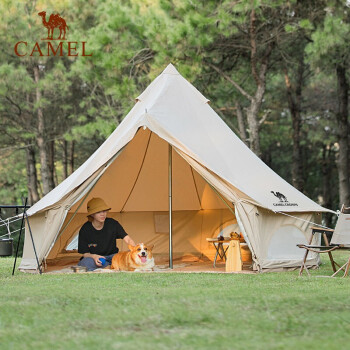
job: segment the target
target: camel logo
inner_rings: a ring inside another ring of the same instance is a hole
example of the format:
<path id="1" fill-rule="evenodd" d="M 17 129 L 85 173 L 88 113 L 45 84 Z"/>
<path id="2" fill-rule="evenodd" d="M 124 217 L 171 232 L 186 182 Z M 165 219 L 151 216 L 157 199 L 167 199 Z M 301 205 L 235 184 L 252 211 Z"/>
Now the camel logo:
<path id="1" fill-rule="evenodd" d="M 48 35 L 47 39 L 42 39 L 45 40 L 66 40 L 65 35 L 66 37 L 66 30 L 70 28 L 67 26 L 66 21 L 59 15 L 61 14 L 51 14 L 47 23 L 46 18 L 46 11 L 43 11 L 38 13 L 39 16 L 42 17 L 42 23 L 44 27 L 48 29 Z M 56 39 L 53 38 L 54 30 L 56 28 L 58 28 L 60 32 L 58 38 Z"/>
<path id="2" fill-rule="evenodd" d="M 275 193 L 274 191 L 271 191 L 272 194 L 278 198 L 280 202 L 288 202 L 287 199 L 282 193 L 278 192 Z"/>
<path id="3" fill-rule="evenodd" d="M 283 194 L 279 192 L 270 191 L 273 195 L 279 199 L 279 202 L 277 203 L 273 203 L 274 206 L 298 206 L 298 204 L 296 203 L 292 203 L 288 202 L 287 197 Z"/>
<path id="4" fill-rule="evenodd" d="M 70 30 L 64 18 L 62 18 L 60 14 L 56 13 L 51 14 L 48 21 L 46 21 L 46 11 L 42 11 L 36 14 L 42 19 L 42 25 L 48 30 L 47 38 L 40 40 L 45 41 L 45 48 L 43 43 L 40 45 L 37 41 L 29 50 L 27 41 L 20 41 L 15 44 L 14 49 L 15 53 L 18 57 L 31 56 L 66 56 L 70 57 L 79 56 L 92 56 L 92 53 L 88 54 L 86 52 L 86 46 L 87 42 L 84 41 L 80 43 L 76 41 L 66 41 L 67 30 Z M 56 30 L 56 39 L 54 36 L 55 28 Z M 58 41 L 57 45 L 52 41 Z M 59 34 L 57 33 L 57 29 L 59 30 Z"/>

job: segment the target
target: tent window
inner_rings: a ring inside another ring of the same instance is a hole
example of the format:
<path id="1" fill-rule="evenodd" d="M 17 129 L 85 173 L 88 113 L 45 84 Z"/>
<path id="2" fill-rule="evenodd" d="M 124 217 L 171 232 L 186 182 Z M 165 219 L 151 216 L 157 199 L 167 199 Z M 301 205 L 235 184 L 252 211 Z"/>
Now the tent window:
<path id="1" fill-rule="evenodd" d="M 295 245 L 299 244 L 307 244 L 306 238 L 301 230 L 295 226 L 291 225 L 281 227 L 275 231 L 269 243 L 268 250 L 267 259 L 274 260 L 281 260 L 302 259 L 304 255 L 304 252 Z"/>
<path id="2" fill-rule="evenodd" d="M 154 218 L 155 232 L 158 233 L 169 233 L 169 214 L 154 214 Z"/>
<path id="3" fill-rule="evenodd" d="M 74 235 L 72 240 L 70 242 L 66 248 L 67 251 L 77 250 L 78 248 L 78 242 L 79 234 L 75 234 L 77 235 Z"/>

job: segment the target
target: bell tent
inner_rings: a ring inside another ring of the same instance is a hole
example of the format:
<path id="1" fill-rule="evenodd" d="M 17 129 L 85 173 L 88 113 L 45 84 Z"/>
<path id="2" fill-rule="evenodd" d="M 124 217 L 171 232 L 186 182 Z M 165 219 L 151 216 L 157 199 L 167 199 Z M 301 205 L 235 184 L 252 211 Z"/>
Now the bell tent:
<path id="1" fill-rule="evenodd" d="M 102 197 L 111 208 L 108 216 L 117 219 L 136 242 L 153 243 L 155 256 L 181 257 L 185 254 L 213 258 L 215 251 L 205 238 L 213 237 L 229 226 L 242 233 L 252 253 L 253 268 L 260 271 L 300 266 L 304 253 L 295 244 L 306 243 L 311 233 L 310 222 L 320 222 L 322 212 L 332 212 L 315 203 L 284 180 L 259 159 L 231 130 L 209 105 L 209 101 L 170 64 L 146 89 L 137 99 L 136 104 L 106 141 L 70 176 L 28 210 L 30 227 L 26 225 L 23 257 L 19 269 L 24 270 L 37 270 L 38 266 L 61 264 L 65 261 L 77 262 L 80 256 L 76 250 L 70 248 L 82 225 L 87 219 L 86 203 L 93 197 Z M 318 265 L 318 254 L 309 254 L 307 266 Z M 36 250 L 35 256 L 29 228 L 31 229 Z"/>

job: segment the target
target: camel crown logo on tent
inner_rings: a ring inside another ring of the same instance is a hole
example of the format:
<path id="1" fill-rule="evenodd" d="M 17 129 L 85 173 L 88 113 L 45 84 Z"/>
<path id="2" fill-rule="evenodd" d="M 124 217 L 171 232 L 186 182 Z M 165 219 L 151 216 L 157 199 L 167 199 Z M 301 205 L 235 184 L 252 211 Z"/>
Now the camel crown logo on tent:
<path id="1" fill-rule="evenodd" d="M 279 202 L 277 203 L 273 203 L 274 206 L 298 206 L 298 204 L 296 203 L 289 203 L 286 196 L 283 194 L 279 192 L 270 191 L 273 195 L 279 199 Z"/>
<path id="2" fill-rule="evenodd" d="M 66 37 L 66 30 L 70 28 L 67 26 L 66 21 L 59 15 L 61 14 L 51 14 L 47 23 L 46 18 L 46 11 L 42 11 L 37 14 L 42 18 L 42 23 L 44 27 L 48 29 L 48 35 L 47 40 L 66 40 L 65 35 Z M 54 30 L 56 28 L 58 28 L 60 32 L 59 33 L 59 37 L 56 39 L 53 38 Z"/>
<path id="3" fill-rule="evenodd" d="M 40 39 L 46 43 L 45 48 L 42 42 L 41 45 L 37 42 L 28 50 L 28 42 L 24 41 L 20 41 L 16 43 L 14 49 L 15 53 L 18 57 L 31 56 L 66 56 L 70 57 L 79 56 L 92 56 L 92 53 L 88 54 L 86 52 L 86 41 L 79 43 L 76 41 L 66 41 L 67 31 L 70 29 L 67 24 L 65 19 L 59 13 L 52 13 L 49 17 L 48 22 L 46 19 L 46 11 L 42 11 L 37 14 L 42 20 L 42 24 L 45 29 L 47 29 L 47 38 Z M 80 47 L 81 52 L 79 52 L 78 44 L 81 44 Z M 58 44 L 53 44 L 53 41 L 58 41 Z"/>

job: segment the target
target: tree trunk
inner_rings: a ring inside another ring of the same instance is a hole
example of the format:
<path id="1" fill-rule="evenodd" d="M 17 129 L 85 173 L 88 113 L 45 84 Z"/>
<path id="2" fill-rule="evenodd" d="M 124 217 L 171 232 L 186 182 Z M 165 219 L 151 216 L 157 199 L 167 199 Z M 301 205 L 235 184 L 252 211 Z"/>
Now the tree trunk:
<path id="1" fill-rule="evenodd" d="M 257 114 L 260 108 L 265 89 L 264 80 L 261 80 L 257 70 L 257 62 L 258 58 L 257 55 L 256 32 L 256 21 L 255 10 L 252 10 L 250 16 L 250 26 L 249 30 L 251 49 L 251 69 L 253 77 L 257 85 L 257 89 L 254 98 L 252 98 L 250 106 L 247 111 L 247 118 L 249 129 L 249 141 L 251 150 L 259 157 L 261 156 L 260 144 L 259 133 L 259 125 L 258 121 Z"/>
<path id="2" fill-rule="evenodd" d="M 350 194 L 349 171 L 349 143 L 348 104 L 348 98 L 349 88 L 346 76 L 346 68 L 339 64 L 336 69 L 338 86 L 338 101 L 339 107 L 337 115 L 338 129 L 338 134 L 339 150 L 337 162 L 339 183 L 339 201 L 340 207 L 344 204 L 350 207 Z"/>
<path id="3" fill-rule="evenodd" d="M 37 113 L 38 119 L 38 125 L 37 142 L 39 150 L 40 161 L 41 167 L 41 178 L 43 186 L 43 194 L 45 195 L 49 192 L 55 187 L 51 185 L 55 182 L 50 178 L 49 157 L 47 150 L 47 146 L 45 141 L 46 137 L 45 122 L 43 112 L 40 106 L 41 96 L 41 92 L 39 86 L 39 70 L 38 66 L 34 66 L 33 70 L 34 72 L 34 77 L 36 85 L 36 102 L 38 105 Z"/>
<path id="4" fill-rule="evenodd" d="M 266 88 L 266 81 L 267 61 L 265 66 L 263 63 L 260 70 L 259 79 L 259 83 L 255 94 L 247 111 L 247 118 L 249 130 L 249 137 L 250 149 L 259 157 L 261 157 L 260 140 L 259 136 L 259 132 L 261 125 L 258 118 L 258 114 L 260 110 Z"/>
<path id="5" fill-rule="evenodd" d="M 259 157 L 261 157 L 260 141 L 259 136 L 259 125 L 257 117 L 258 110 L 259 111 L 260 105 L 258 101 L 254 100 L 255 101 L 252 101 L 250 106 L 247 111 L 247 118 L 249 130 L 249 139 L 250 149 Z"/>
<path id="6" fill-rule="evenodd" d="M 35 203 L 39 200 L 39 196 L 37 184 L 37 176 L 36 167 L 35 152 L 34 147 L 28 145 L 26 148 L 26 162 L 27 176 L 28 198 L 29 205 L 33 205 Z"/>
<path id="7" fill-rule="evenodd" d="M 267 43 L 263 53 L 257 53 L 256 19 L 255 14 L 255 10 L 252 10 L 250 18 L 250 24 L 249 33 L 251 56 L 250 55 L 251 72 L 256 84 L 256 90 L 254 96 L 253 96 L 246 91 L 233 79 L 227 75 L 218 67 L 210 63 L 208 64 L 227 80 L 245 97 L 250 101 L 250 105 L 247 109 L 247 120 L 249 132 L 249 142 L 250 148 L 259 158 L 261 155 L 259 132 L 263 119 L 259 121 L 258 116 L 263 100 L 266 88 L 266 77 L 268 68 L 268 64 L 272 51 L 274 43 L 273 42 Z M 266 112 L 265 117 L 268 116 Z"/>
<path id="8" fill-rule="evenodd" d="M 299 61 L 297 78 L 295 90 L 293 87 L 289 78 L 287 69 L 285 69 L 285 83 L 287 91 L 287 98 L 292 120 L 293 133 L 292 135 L 293 141 L 292 182 L 294 187 L 301 191 L 305 190 L 304 189 L 303 164 L 300 144 L 301 128 L 301 101 L 303 78 L 304 66 L 303 59 L 302 55 Z"/>
<path id="9" fill-rule="evenodd" d="M 74 171 L 74 153 L 75 141 L 71 141 L 71 143 L 69 151 L 69 174 L 72 174 Z"/>
<path id="10" fill-rule="evenodd" d="M 251 53 L 250 59 L 252 75 L 256 83 L 257 87 L 251 102 L 250 106 L 247 111 L 247 119 L 249 127 L 249 137 L 251 150 L 259 157 L 261 157 L 260 141 L 259 136 L 260 122 L 259 124 L 258 116 L 262 103 L 266 88 L 266 77 L 269 59 L 272 51 L 273 45 L 272 43 L 268 44 L 264 53 L 258 53 L 257 48 L 256 23 L 256 17 L 255 10 L 252 10 L 250 16 L 250 26 L 249 30 Z M 258 60 L 260 60 L 260 65 L 258 69 Z"/>
<path id="11" fill-rule="evenodd" d="M 68 143 L 65 139 L 63 142 L 63 175 L 63 176 L 65 180 L 68 176 Z"/>
<path id="12" fill-rule="evenodd" d="M 332 208 L 332 193 L 331 182 L 333 166 L 332 157 L 332 150 L 330 145 L 324 145 L 322 152 L 322 171 L 323 197 L 323 201 L 322 205 L 327 208 Z M 330 227 L 331 223 L 331 219 L 333 214 L 325 213 L 324 216 L 326 227 Z"/>
<path id="13" fill-rule="evenodd" d="M 243 142 L 249 147 L 248 141 L 245 124 L 244 119 L 244 117 L 241 106 L 240 105 L 237 101 L 235 105 L 236 109 L 237 117 L 239 129 L 240 136 Z"/>
<path id="14" fill-rule="evenodd" d="M 55 141 L 52 140 L 47 143 L 48 147 L 48 156 L 49 162 L 48 164 L 49 168 L 49 173 L 50 187 L 53 188 L 57 185 L 57 180 L 56 182 L 54 181 L 55 177 L 55 166 L 54 162 L 55 156 Z"/>

